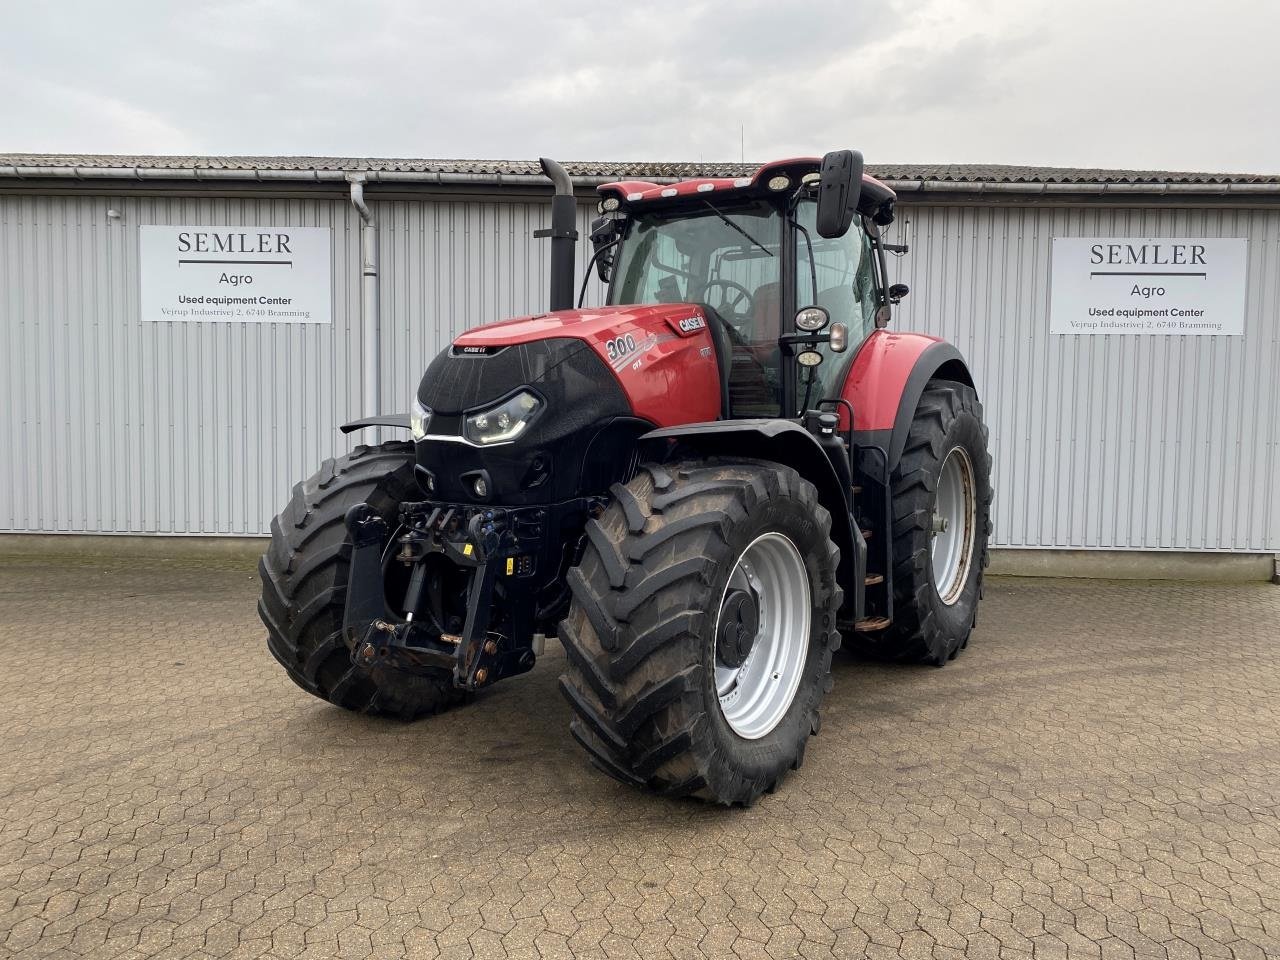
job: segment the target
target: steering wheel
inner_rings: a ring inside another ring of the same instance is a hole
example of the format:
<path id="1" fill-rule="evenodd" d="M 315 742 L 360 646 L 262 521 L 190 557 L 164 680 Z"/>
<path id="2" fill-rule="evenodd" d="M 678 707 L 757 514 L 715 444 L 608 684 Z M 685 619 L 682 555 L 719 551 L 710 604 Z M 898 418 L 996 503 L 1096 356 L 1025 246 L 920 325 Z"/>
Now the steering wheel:
<path id="1" fill-rule="evenodd" d="M 728 313 L 738 317 L 748 317 L 754 305 L 754 299 L 751 293 L 745 286 L 732 280 L 720 279 L 713 279 L 706 284 L 703 291 L 703 298 L 710 303 L 711 299 L 707 294 L 711 288 L 718 287 L 723 288 L 723 293 L 718 304 L 711 304 L 723 315 Z"/>

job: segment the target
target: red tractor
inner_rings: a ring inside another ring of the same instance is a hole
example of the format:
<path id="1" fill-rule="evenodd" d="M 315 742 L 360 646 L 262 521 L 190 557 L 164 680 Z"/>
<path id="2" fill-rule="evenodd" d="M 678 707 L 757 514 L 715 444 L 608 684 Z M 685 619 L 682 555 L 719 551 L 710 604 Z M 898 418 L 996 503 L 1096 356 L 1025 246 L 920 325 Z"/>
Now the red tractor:
<path id="1" fill-rule="evenodd" d="M 342 427 L 396 426 L 412 439 L 357 447 L 296 487 L 260 566 L 269 650 L 302 689 L 350 710 L 409 718 L 438 711 L 478 689 L 531 669 L 550 635 L 567 651 L 560 687 L 576 714 L 569 728 L 595 765 L 620 781 L 673 795 L 749 805 L 801 763 L 841 640 L 877 657 L 944 665 L 967 644 L 982 588 L 992 501 L 987 434 L 972 377 L 957 349 L 937 338 L 885 329 L 906 286 L 887 282 L 883 230 L 893 219 L 895 194 L 864 172 L 860 153 L 841 151 L 766 164 L 749 177 L 696 179 L 666 186 L 630 181 L 601 186 L 592 265 L 608 286 L 607 306 L 573 310 L 575 206 L 570 179 L 556 162 L 541 161 L 556 187 L 551 224 L 551 312 L 469 329 L 429 363 L 407 416 L 372 417 Z"/>

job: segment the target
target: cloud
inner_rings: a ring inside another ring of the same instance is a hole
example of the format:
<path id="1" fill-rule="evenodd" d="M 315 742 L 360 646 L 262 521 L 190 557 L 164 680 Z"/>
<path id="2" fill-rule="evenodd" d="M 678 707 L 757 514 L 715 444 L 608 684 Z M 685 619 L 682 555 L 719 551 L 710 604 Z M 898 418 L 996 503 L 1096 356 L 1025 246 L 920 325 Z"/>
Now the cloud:
<path id="1" fill-rule="evenodd" d="M 807 4 L 661 1 L 585 9 L 567 0 L 450 5 L 384 0 L 357 5 L 329 0 L 239 0 L 180 7 L 152 0 L 108 4 L 24 5 L 11 12 L 0 45 L 5 88 L 18 94 L 0 102 L 0 149 L 525 158 L 545 153 L 570 159 L 732 159 L 768 157 L 856 145 L 872 160 L 1271 169 L 1280 155 L 1280 131 L 1267 122 L 1277 90 L 1266 44 L 1280 29 L 1280 5 L 1218 0 L 1212 21 L 1194 0 L 1079 0 L 1068 8 L 1043 0 L 815 0 Z"/>
<path id="2" fill-rule="evenodd" d="M 0 149 L 33 152 L 88 152 L 84 146 L 87 141 L 96 144 L 94 152 L 127 153 L 163 152 L 180 154 L 198 152 L 200 145 L 187 131 L 140 105 L 89 90 L 41 80 L 24 82 L 20 101 L 4 104 L 0 130 L 9 131 L 8 140 Z M 0 70 L 0 83 L 13 90 L 14 72 Z M 21 140 L 13 139 L 16 130 L 24 131 Z"/>

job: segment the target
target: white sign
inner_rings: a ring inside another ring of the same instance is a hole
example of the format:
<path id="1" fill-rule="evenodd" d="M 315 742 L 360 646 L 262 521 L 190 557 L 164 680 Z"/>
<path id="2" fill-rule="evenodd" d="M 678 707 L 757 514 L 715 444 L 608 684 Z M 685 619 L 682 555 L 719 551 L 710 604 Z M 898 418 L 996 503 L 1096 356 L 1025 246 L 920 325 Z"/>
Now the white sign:
<path id="1" fill-rule="evenodd" d="M 1051 334 L 1079 334 L 1242 335 L 1244 330 L 1247 248 L 1246 239 L 1124 238 L 1054 238 L 1052 250 L 1051 304 Z"/>
<path id="2" fill-rule="evenodd" d="M 331 323 L 331 232 L 329 228 L 252 226 L 145 226 L 140 227 L 141 318 L 145 321 Z"/>

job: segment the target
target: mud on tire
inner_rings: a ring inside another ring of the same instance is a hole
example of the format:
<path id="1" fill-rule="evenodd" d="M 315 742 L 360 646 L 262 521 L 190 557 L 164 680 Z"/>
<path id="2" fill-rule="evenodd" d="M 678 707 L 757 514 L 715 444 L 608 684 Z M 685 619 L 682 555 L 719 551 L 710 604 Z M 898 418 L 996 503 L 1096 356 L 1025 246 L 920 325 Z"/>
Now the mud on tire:
<path id="1" fill-rule="evenodd" d="M 835 577 L 840 552 L 829 538 L 830 516 L 817 500 L 816 489 L 791 468 L 767 461 L 717 459 L 642 466 L 631 483 L 614 485 L 612 505 L 587 525 L 587 545 L 582 562 L 568 573 L 574 602 L 559 632 L 567 654 L 567 669 L 559 685 L 576 713 L 570 730 L 597 767 L 622 782 L 677 796 L 691 795 L 726 804 L 750 804 L 802 762 L 806 741 L 819 727 L 819 702 L 830 686 L 830 658 L 841 642 L 835 619 L 843 597 Z M 798 551 L 807 570 L 811 628 L 795 695 L 774 729 L 755 739 L 741 738 L 727 723 L 715 689 L 716 633 L 720 599 L 744 550 L 766 531 L 784 534 Z"/>
<path id="2" fill-rule="evenodd" d="M 921 398 L 900 460 L 892 473 L 894 622 L 884 635 L 859 644 L 866 651 L 888 659 L 944 665 L 968 644 L 982 590 L 983 573 L 987 565 L 993 493 L 990 479 L 991 463 L 981 405 L 973 388 L 956 382 L 936 381 L 928 385 Z M 949 453 L 959 447 L 972 466 L 974 539 L 964 581 L 956 585 L 950 603 L 944 602 L 935 583 L 931 554 L 933 523 L 941 470 Z"/>
<path id="3" fill-rule="evenodd" d="M 309 693 L 349 710 L 409 719 L 439 710 L 461 698 L 445 671 L 435 676 L 411 675 L 379 663 L 372 668 L 354 666 L 341 633 L 351 552 L 344 516 L 350 506 L 364 501 L 395 530 L 398 504 L 417 495 L 413 472 L 413 444 L 406 442 L 391 442 L 376 446 L 358 446 L 347 456 L 326 460 L 316 474 L 295 486 L 289 505 L 271 522 L 272 540 L 258 567 L 263 587 L 257 610 L 268 631 L 268 648 L 296 684 Z"/>

